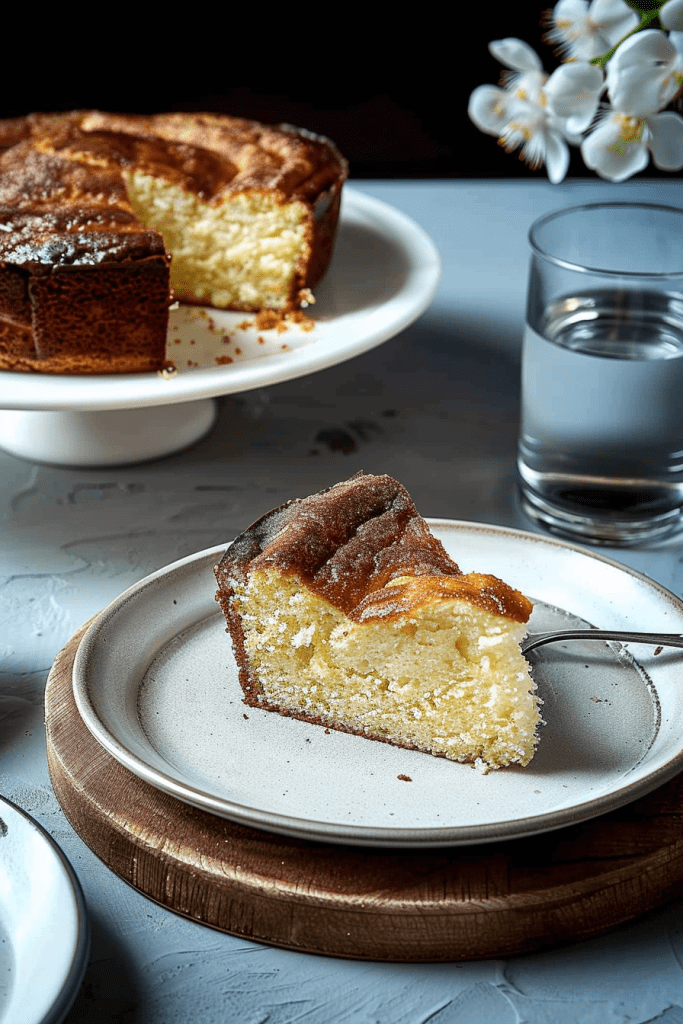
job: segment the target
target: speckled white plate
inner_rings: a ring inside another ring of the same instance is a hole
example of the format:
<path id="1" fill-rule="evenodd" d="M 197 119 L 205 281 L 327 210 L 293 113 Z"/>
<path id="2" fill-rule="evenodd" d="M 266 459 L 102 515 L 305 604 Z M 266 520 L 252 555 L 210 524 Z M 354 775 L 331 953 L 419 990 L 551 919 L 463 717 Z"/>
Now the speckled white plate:
<path id="1" fill-rule="evenodd" d="M 545 647 L 532 655 L 545 720 L 537 753 L 530 765 L 481 774 L 471 767 L 300 722 L 243 705 L 230 643 L 214 599 L 215 585 L 212 568 L 224 549 L 215 548 L 187 557 L 142 580 L 102 612 L 85 633 L 75 660 L 73 681 L 78 708 L 87 726 L 103 747 L 140 778 L 183 801 L 225 817 L 268 830 L 309 839 L 375 846 L 442 846 L 501 840 L 541 832 L 599 815 L 649 792 L 683 769 L 683 651 L 632 645 L 631 652 L 616 645 L 589 641 Z M 492 572 L 536 600 L 531 632 L 582 621 L 595 626 L 683 633 L 683 602 L 653 581 L 621 565 L 580 548 L 520 531 L 433 519 L 429 525 L 464 571 Z"/>
<path id="2" fill-rule="evenodd" d="M 37 822 L 17 806 L 0 797 L 0 1024 L 61 1024 L 77 993 L 87 964 L 89 948 L 89 925 L 82 891 L 71 866 L 57 845 Z"/>

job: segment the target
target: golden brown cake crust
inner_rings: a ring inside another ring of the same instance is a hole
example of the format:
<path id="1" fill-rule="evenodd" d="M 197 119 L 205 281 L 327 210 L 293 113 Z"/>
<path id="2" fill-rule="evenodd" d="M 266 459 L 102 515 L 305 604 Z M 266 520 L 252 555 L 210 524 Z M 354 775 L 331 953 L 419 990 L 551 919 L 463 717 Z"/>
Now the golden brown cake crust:
<path id="1" fill-rule="evenodd" d="M 229 598 L 235 582 L 244 583 L 250 572 L 271 569 L 297 577 L 307 588 L 343 612 L 353 621 L 365 622 L 405 615 L 434 599 L 458 597 L 484 609 L 519 622 L 527 622 L 533 607 L 526 597 L 492 575 L 464 574 L 429 530 L 405 488 L 388 475 L 377 476 L 360 473 L 350 479 L 304 499 L 295 499 L 263 516 L 234 541 L 215 570 L 220 589 L 219 598 L 225 614 L 229 617 Z"/>
<path id="2" fill-rule="evenodd" d="M 178 160 L 195 150 L 198 174 L 204 173 L 202 163 L 206 158 L 221 165 L 221 174 L 207 191 L 206 198 L 219 199 L 229 194 L 252 189 L 278 192 L 283 201 L 299 198 L 314 203 L 331 190 L 336 194 L 349 173 L 346 162 L 332 142 L 324 137 L 285 125 L 269 126 L 245 119 L 202 113 L 193 114 L 119 115 L 88 112 L 80 120 L 80 130 L 86 134 L 102 132 L 138 137 L 158 146 L 170 143 L 169 150 Z"/>
<path id="3" fill-rule="evenodd" d="M 267 191 L 278 202 L 302 201 L 309 208 L 310 259 L 296 272 L 285 308 L 295 308 L 328 268 L 339 210 L 341 188 L 347 174 L 347 165 L 331 142 L 294 129 L 270 127 L 228 116 L 203 114 L 116 115 L 93 111 L 77 111 L 64 114 L 35 114 L 0 122 L 0 368 L 59 373 L 135 372 L 161 368 L 164 360 L 169 302 L 169 257 L 159 233 L 145 229 L 134 216 L 125 187 L 122 171 L 134 169 L 160 176 L 211 203 L 220 203 L 240 192 Z M 135 290 L 142 284 L 147 288 L 146 297 L 134 302 Z M 56 294 L 64 296 L 64 308 L 57 310 Z M 88 304 L 88 286 L 97 292 Z M 45 280 L 54 274 L 60 277 L 52 283 Z M 41 305 L 48 289 L 50 302 Z"/>

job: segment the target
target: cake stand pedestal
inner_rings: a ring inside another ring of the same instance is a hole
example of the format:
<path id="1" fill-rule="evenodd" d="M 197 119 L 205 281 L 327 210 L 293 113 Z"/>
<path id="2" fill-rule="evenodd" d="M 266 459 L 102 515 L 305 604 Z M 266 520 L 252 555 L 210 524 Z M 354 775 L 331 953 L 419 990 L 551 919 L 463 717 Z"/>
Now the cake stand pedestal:
<path id="1" fill-rule="evenodd" d="M 173 454 L 199 441 L 214 425 L 218 403 L 213 399 L 200 399 L 193 401 L 160 406 L 94 411 L 56 411 L 0 410 L 0 446 L 13 455 L 39 463 L 64 466 L 95 467 L 134 464 Z"/>

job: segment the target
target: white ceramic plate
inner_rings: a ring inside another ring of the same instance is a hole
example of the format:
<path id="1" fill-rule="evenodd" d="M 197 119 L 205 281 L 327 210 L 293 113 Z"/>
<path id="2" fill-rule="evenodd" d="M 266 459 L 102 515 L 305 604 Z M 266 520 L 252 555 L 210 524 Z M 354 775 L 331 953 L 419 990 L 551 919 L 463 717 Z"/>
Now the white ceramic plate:
<path id="1" fill-rule="evenodd" d="M 376 846 L 425 846 L 457 845 L 529 835 L 593 817 L 645 794 L 683 769 L 683 651 L 632 645 L 637 662 L 621 647 L 590 641 L 541 648 L 533 657 L 546 722 L 532 765 L 481 774 L 471 767 L 304 723 L 243 705 L 230 642 L 214 600 L 215 585 L 212 568 L 224 549 L 214 548 L 185 558 L 140 581 L 101 613 L 84 636 L 74 664 L 74 691 L 82 718 L 102 746 L 140 778 L 183 801 L 225 817 L 273 831 L 310 839 Z M 492 572 L 541 603 L 534 612 L 530 631 L 564 626 L 578 619 L 595 626 L 683 632 L 683 602 L 645 576 L 578 547 L 513 530 L 432 519 L 432 529 L 464 571 Z"/>
<path id="2" fill-rule="evenodd" d="M 89 927 L 85 904 L 80 885 L 69 863 L 59 848 L 38 823 L 13 804 L 0 797 L 0 1024 L 61 1024 L 77 993 L 87 964 L 89 949 Z"/>
<path id="3" fill-rule="evenodd" d="M 172 312 L 166 353 L 179 372 L 168 380 L 155 373 L 101 376 L 61 376 L 0 372 L 0 408 L 16 410 L 110 410 L 181 403 L 266 386 L 304 375 L 347 360 L 393 337 L 410 324 L 429 306 L 440 280 L 440 258 L 432 240 L 414 221 L 389 205 L 345 187 L 335 253 L 327 275 L 316 290 L 316 303 L 307 310 L 316 323 L 310 332 L 292 324 L 286 331 L 257 329 L 254 315 L 183 306 Z"/>

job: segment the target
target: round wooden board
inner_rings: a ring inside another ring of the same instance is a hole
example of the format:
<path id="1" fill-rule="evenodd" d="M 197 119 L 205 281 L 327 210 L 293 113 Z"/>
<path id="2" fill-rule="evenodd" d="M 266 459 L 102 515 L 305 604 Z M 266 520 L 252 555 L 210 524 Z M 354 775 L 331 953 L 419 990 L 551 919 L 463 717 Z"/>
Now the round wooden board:
<path id="1" fill-rule="evenodd" d="M 137 778 L 100 747 L 82 722 L 72 693 L 72 665 L 84 628 L 62 649 L 51 670 L 46 691 L 48 764 L 56 796 L 74 829 L 105 864 L 140 892 L 177 913 L 220 930 L 257 941 L 301 951 L 357 959 L 416 962 L 483 959 L 539 950 L 603 933 L 683 892 L 683 774 L 644 798 L 600 818 L 540 836 L 473 847 L 402 851 L 339 846 L 292 839 L 245 827 L 181 803 Z"/>

